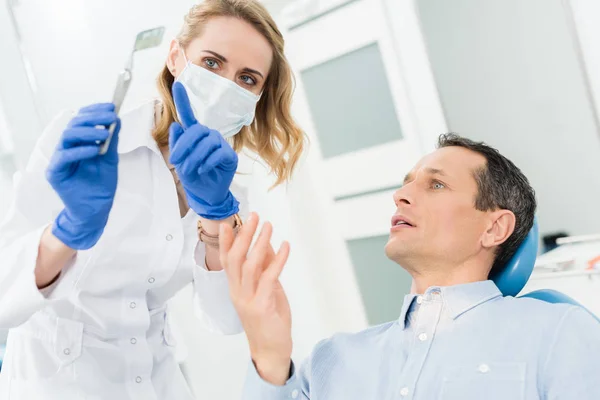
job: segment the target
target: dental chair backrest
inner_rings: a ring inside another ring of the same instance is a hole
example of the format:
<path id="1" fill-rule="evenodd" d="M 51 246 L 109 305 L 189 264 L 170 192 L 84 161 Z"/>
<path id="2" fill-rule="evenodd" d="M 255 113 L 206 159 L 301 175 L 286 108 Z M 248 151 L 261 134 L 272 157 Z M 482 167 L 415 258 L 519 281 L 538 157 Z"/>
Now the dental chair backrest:
<path id="1" fill-rule="evenodd" d="M 498 287 L 504 296 L 511 296 L 516 297 L 525 286 L 531 275 L 534 267 L 538 249 L 539 235 L 539 230 L 537 218 L 535 218 L 533 227 L 527 236 L 505 268 L 495 275 L 490 277 Z M 549 289 L 542 289 L 522 295 L 521 297 L 529 297 L 544 301 L 551 303 L 563 303 L 575 305 L 585 308 L 575 300 L 564 294 L 555 290 Z M 600 322 L 599 318 L 590 312 L 590 314 Z"/>

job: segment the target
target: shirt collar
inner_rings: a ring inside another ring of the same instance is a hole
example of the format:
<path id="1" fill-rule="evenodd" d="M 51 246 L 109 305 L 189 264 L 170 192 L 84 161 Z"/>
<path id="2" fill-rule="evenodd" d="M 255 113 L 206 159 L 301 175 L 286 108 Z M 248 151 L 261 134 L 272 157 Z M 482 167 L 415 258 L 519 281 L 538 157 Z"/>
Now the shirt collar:
<path id="1" fill-rule="evenodd" d="M 121 128 L 119 135 L 118 154 L 125 154 L 133 151 L 141 147 L 146 147 L 161 156 L 161 153 L 156 142 L 151 134 L 155 126 L 155 113 L 156 99 L 145 103 L 125 113 L 121 117 Z"/>
<path id="2" fill-rule="evenodd" d="M 404 296 L 404 300 L 399 319 L 399 322 L 404 330 L 407 326 L 407 315 L 412 304 L 418 296 L 419 295 L 413 294 L 408 294 Z"/>
<path id="3" fill-rule="evenodd" d="M 419 301 L 419 296 L 424 302 L 435 301 L 442 301 L 445 305 L 449 315 L 454 320 L 464 313 L 492 299 L 502 296 L 501 292 L 491 280 L 477 282 L 444 287 L 433 286 L 427 289 L 423 295 L 410 294 L 405 296 L 404 301 L 399 320 L 401 326 L 404 330 L 407 326 L 406 321 L 407 314 L 413 301 Z"/>

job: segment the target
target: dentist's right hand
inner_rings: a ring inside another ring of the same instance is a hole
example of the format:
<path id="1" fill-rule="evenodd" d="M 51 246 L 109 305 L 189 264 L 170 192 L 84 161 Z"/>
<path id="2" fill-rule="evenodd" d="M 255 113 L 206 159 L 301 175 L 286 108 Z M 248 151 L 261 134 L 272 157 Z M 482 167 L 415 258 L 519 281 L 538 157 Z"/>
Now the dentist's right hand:
<path id="1" fill-rule="evenodd" d="M 64 208 L 57 217 L 52 226 L 52 234 L 69 247 L 76 250 L 85 250 L 94 246 L 100 238 L 104 230 L 112 207 L 117 186 L 118 168 L 118 133 L 120 129 L 120 121 L 115 112 L 115 106 L 111 104 L 95 104 L 80 110 L 64 131 L 47 169 L 46 178 L 64 204 Z M 117 124 L 106 155 L 99 155 L 100 143 L 106 140 L 109 135 L 107 127 L 113 123 Z"/>
<path id="2" fill-rule="evenodd" d="M 289 303 L 279 280 L 280 275 L 289 255 L 289 244 L 285 241 L 276 255 L 270 244 L 272 229 L 271 223 L 265 223 L 250 253 L 250 246 L 258 225 L 258 216 L 253 212 L 234 239 L 232 227 L 227 224 L 221 224 L 219 238 L 220 260 L 227 274 L 232 302 L 240 318 L 249 342 L 251 356 L 259 374 L 264 380 L 275 385 L 284 385 L 289 378 L 292 352 L 291 315 Z"/>

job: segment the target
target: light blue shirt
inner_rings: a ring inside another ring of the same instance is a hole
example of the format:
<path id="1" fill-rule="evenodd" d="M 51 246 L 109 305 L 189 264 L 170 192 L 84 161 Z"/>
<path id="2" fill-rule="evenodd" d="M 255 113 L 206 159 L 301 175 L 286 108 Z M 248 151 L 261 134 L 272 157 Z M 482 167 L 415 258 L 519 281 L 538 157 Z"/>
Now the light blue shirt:
<path id="1" fill-rule="evenodd" d="M 294 370 L 285 386 L 274 386 L 263 381 L 251 364 L 243 396 L 244 400 L 409 400 L 523 400 L 527 399 L 562 400 L 600 400 L 600 324 L 586 311 L 576 306 L 546 303 L 535 299 L 503 297 L 493 282 L 485 281 L 448 287 L 430 287 L 423 296 L 406 295 L 399 319 L 355 334 L 338 334 L 319 343 L 298 372 Z"/>

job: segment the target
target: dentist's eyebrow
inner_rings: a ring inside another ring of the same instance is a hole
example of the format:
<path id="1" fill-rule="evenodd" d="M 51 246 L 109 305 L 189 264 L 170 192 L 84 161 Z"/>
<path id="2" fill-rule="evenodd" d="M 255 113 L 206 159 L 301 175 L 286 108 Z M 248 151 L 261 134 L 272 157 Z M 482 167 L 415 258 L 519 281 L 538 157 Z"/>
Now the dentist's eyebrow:
<path id="1" fill-rule="evenodd" d="M 256 70 L 248 68 L 244 68 L 243 71 L 243 72 L 252 73 L 259 75 L 263 80 L 264 78 L 263 74 Z"/>
<path id="2" fill-rule="evenodd" d="M 210 50 L 203 50 L 203 51 L 211 54 L 217 58 L 221 61 L 225 63 L 229 62 L 228 61 L 224 56 L 220 55 L 220 54 Z"/>

